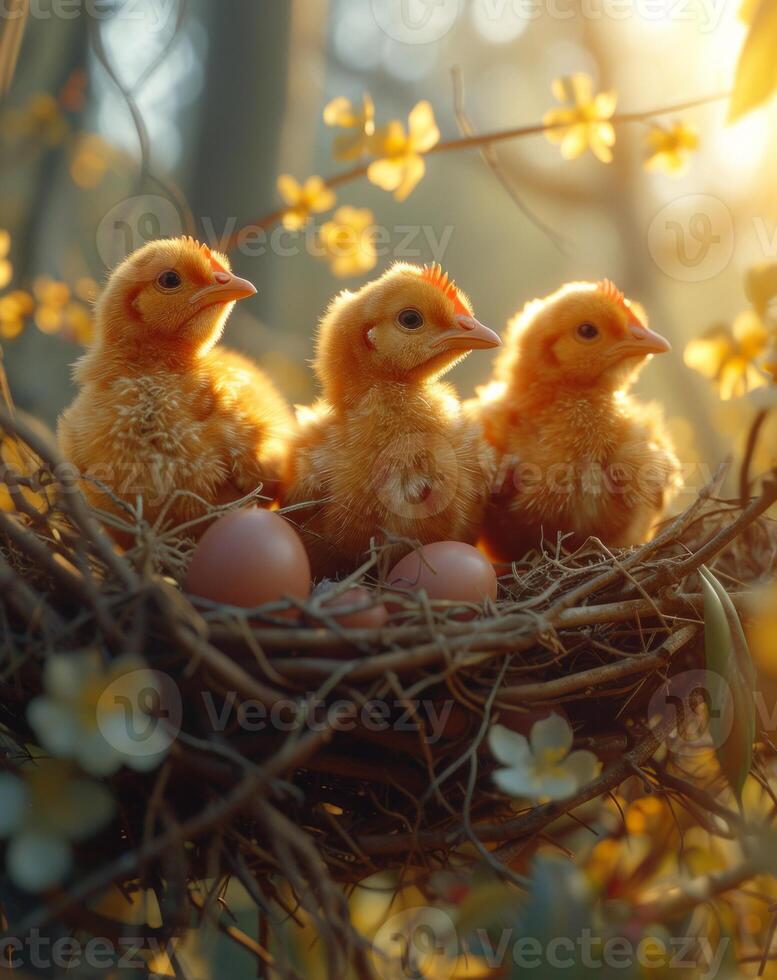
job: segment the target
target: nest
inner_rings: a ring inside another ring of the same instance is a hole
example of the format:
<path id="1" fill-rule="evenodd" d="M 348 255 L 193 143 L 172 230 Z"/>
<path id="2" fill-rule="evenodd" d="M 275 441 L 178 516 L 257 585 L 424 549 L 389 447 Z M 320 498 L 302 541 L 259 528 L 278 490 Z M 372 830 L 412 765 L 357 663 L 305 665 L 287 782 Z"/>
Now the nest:
<path id="1" fill-rule="evenodd" d="M 283 617 L 291 602 L 247 611 L 188 600 L 174 579 L 185 558 L 185 545 L 137 523 L 135 546 L 120 554 L 80 493 L 72 471 L 31 425 L 1 411 L 5 459 L 34 460 L 34 466 L 4 464 L 2 483 L 13 506 L 0 514 L 0 567 L 3 658 L 0 709 L 8 759 L 32 738 L 25 707 L 42 690 L 41 666 L 50 653 L 98 649 L 106 660 L 133 652 L 174 679 L 184 704 L 180 731 L 162 766 L 148 774 L 120 771 L 111 781 L 121 817 L 79 854 L 81 873 L 65 894 L 29 914 L 25 928 L 54 918 L 79 923 L 90 898 L 109 886 L 154 888 L 162 897 L 163 931 L 170 936 L 186 922 L 188 903 L 204 904 L 192 883 L 237 877 L 254 902 L 267 929 L 303 907 L 322 936 L 333 976 L 347 959 L 364 965 L 364 947 L 349 922 L 343 886 L 390 869 L 424 889 L 436 871 L 471 861 L 486 862 L 503 874 L 559 817 L 643 771 L 666 735 L 666 725 L 649 723 L 650 698 L 675 671 L 703 665 L 703 616 L 697 568 L 711 563 L 736 602 L 775 564 L 777 526 L 766 514 L 777 499 L 777 472 L 762 483 L 760 495 L 743 502 L 720 500 L 721 471 L 683 513 L 664 526 L 651 542 L 633 550 L 611 551 L 594 539 L 571 555 L 562 548 L 533 554 L 505 569 L 497 602 L 476 609 L 395 596 L 388 625 L 378 630 L 346 630 L 330 617 L 315 595 L 293 621 Z M 596 751 L 603 763 L 602 774 L 565 801 L 519 807 L 494 790 L 486 734 L 496 720 L 523 731 L 551 708 L 567 714 L 579 746 Z M 256 725 L 248 732 L 228 706 L 251 705 Z M 370 580 L 374 559 L 338 588 Z M 257 942 L 240 934 L 237 940 L 256 952 Z"/>

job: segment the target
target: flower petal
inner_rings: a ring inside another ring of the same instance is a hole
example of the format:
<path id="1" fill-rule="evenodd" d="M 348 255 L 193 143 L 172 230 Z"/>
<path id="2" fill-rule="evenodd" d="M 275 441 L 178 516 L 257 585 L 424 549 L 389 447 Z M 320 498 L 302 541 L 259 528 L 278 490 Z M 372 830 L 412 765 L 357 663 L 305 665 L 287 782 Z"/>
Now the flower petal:
<path id="1" fill-rule="evenodd" d="M 528 767 L 531 761 L 531 753 L 528 741 L 525 736 L 510 729 L 500 724 L 495 724 L 489 729 L 488 740 L 489 749 L 497 760 L 507 766 Z"/>
<path id="2" fill-rule="evenodd" d="M 408 131 L 412 149 L 418 153 L 428 152 L 440 139 L 440 132 L 437 126 L 431 104 L 426 100 L 421 100 L 411 111 L 408 118 Z"/>
<path id="3" fill-rule="evenodd" d="M 593 91 L 593 79 L 586 73 L 578 72 L 572 74 L 562 81 L 566 92 L 568 101 L 573 101 L 580 105 L 585 105 L 591 102 Z"/>
<path id="4" fill-rule="evenodd" d="M 599 119 L 607 119 L 614 114 L 617 103 L 617 93 L 613 90 L 608 90 L 603 92 L 598 93 L 594 99 L 593 103 L 596 114 Z"/>
<path id="5" fill-rule="evenodd" d="M 78 744 L 75 757 L 84 772 L 97 777 L 103 777 L 115 774 L 121 767 L 123 762 L 122 753 L 114 744 L 112 739 L 106 738 L 105 730 L 108 724 L 103 720 L 100 728 L 89 732 L 84 732 Z M 124 720 L 116 720 L 117 729 Z"/>
<path id="6" fill-rule="evenodd" d="M 425 161 L 419 156 L 412 156 L 407 158 L 403 168 L 402 177 L 399 184 L 394 192 L 394 198 L 398 201 L 404 201 L 412 192 L 423 177 L 426 171 Z"/>
<path id="7" fill-rule="evenodd" d="M 564 158 L 568 160 L 576 159 L 582 155 L 588 146 L 589 138 L 589 129 L 587 125 L 583 124 L 575 124 L 565 131 L 561 143 L 561 153 Z"/>
<path id="8" fill-rule="evenodd" d="M 535 756 L 539 755 L 548 750 L 559 750 L 566 752 L 571 748 L 573 740 L 573 732 L 567 720 L 558 714 L 553 713 L 547 717 L 536 722 L 532 727 L 530 735 L 530 742 L 532 751 Z"/>
<path id="9" fill-rule="evenodd" d="M 687 344 L 684 353 L 684 362 L 690 368 L 711 379 L 716 378 L 720 372 L 724 363 L 733 353 L 734 347 L 731 336 L 724 328 L 716 328 L 706 335 L 692 340 Z"/>
<path id="10" fill-rule="evenodd" d="M 75 701 L 80 698 L 83 688 L 87 681 L 97 675 L 100 671 L 100 661 L 93 653 L 53 655 L 46 660 L 44 671 L 44 686 L 47 694 L 59 699 Z"/>
<path id="11" fill-rule="evenodd" d="M 302 188 L 297 180 L 289 174 L 280 174 L 277 179 L 277 188 L 279 193 L 285 202 L 290 205 L 296 205 L 299 201 L 302 195 Z"/>
<path id="12" fill-rule="evenodd" d="M 601 763 L 595 754 L 587 750 L 577 750 L 570 753 L 563 763 L 562 767 L 565 773 L 570 775 L 576 782 L 577 789 L 596 778 L 601 769 Z"/>
<path id="13" fill-rule="evenodd" d="M 529 770 L 513 768 L 503 768 L 493 772 L 493 781 L 502 792 L 508 795 L 524 799 L 537 799 L 537 780 Z"/>
<path id="14" fill-rule="evenodd" d="M 403 169 L 402 164 L 389 159 L 381 159 L 373 161 L 369 166 L 367 173 L 369 181 L 384 190 L 389 191 L 394 191 L 399 185 L 402 179 L 403 173 Z"/>
<path id="15" fill-rule="evenodd" d="M 538 776 L 534 792 L 537 799 L 559 800 L 567 798 L 577 790 L 578 785 L 573 774 L 562 772 L 555 775 L 549 775 L 545 774 Z"/>
<path id="16" fill-rule="evenodd" d="M 350 100 L 342 95 L 331 100 L 323 109 L 323 119 L 326 126 L 343 127 L 352 127 L 356 125 L 358 121 L 357 117 Z"/>
<path id="17" fill-rule="evenodd" d="M 55 836 L 31 832 L 25 832 L 14 837 L 9 844 L 6 855 L 6 863 L 8 874 L 16 885 L 29 892 L 39 892 L 58 884 L 67 876 L 72 863 L 72 851 L 67 842 Z"/>
<path id="18" fill-rule="evenodd" d="M 11 835 L 23 821 L 29 802 L 29 796 L 23 780 L 6 771 L 0 774 L 0 838 L 5 838 Z"/>
<path id="19" fill-rule="evenodd" d="M 44 696 L 38 696 L 27 707 L 27 718 L 35 733 L 41 746 L 48 752 L 59 758 L 72 757 L 76 751 L 81 731 L 77 716 L 73 708 L 69 704 Z"/>

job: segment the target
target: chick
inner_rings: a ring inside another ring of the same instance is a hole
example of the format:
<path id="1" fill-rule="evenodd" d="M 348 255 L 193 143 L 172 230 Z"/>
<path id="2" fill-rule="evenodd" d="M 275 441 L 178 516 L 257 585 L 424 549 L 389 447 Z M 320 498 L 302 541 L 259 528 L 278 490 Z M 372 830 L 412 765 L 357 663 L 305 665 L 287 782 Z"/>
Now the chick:
<path id="1" fill-rule="evenodd" d="M 58 435 L 63 454 L 81 470 L 86 495 L 95 506 L 123 516 L 120 500 L 133 504 L 142 496 L 144 519 L 175 527 L 202 515 L 206 510 L 196 497 L 174 491 L 188 491 L 210 504 L 227 503 L 262 485 L 264 495 L 274 496 L 286 441 L 294 427 L 292 412 L 268 379 L 249 359 L 216 346 L 235 302 L 256 293 L 254 285 L 232 274 L 227 258 L 190 238 L 153 240 L 129 256 L 111 274 L 95 308 L 95 341 L 75 366 L 74 377 L 81 391 L 59 420 Z M 205 529 L 203 522 L 186 530 L 194 538 Z M 94 480 L 102 482 L 111 492 L 103 493 Z"/>
<path id="2" fill-rule="evenodd" d="M 324 399 L 301 414 L 299 434 L 293 446 L 284 504 L 316 503 L 296 511 L 316 576 L 332 576 L 353 570 L 366 555 L 372 538 L 386 543 L 382 556 L 387 563 L 412 549 L 414 540 L 427 543 L 450 538 L 471 543 L 477 537 L 487 497 L 493 453 L 484 445 L 477 423 L 465 418 L 452 387 L 437 380 L 472 349 L 499 347 L 499 336 L 474 319 L 469 301 L 437 264 L 423 267 L 399 263 L 355 293 L 344 291 L 333 300 L 320 323 L 314 364 Z"/>
<path id="3" fill-rule="evenodd" d="M 487 442 L 497 450 L 500 464 L 494 494 L 488 508 L 483 541 L 492 557 L 507 560 L 519 558 L 544 538 L 555 543 L 558 532 L 573 532 L 566 544 L 574 546 L 595 535 L 611 546 L 628 546 L 647 540 L 679 485 L 679 465 L 657 409 L 630 398 L 627 392 L 648 357 L 671 350 L 667 340 L 647 327 L 644 313 L 607 280 L 599 283 L 570 283 L 545 299 L 531 301 L 510 323 L 504 349 L 497 360 L 494 383 L 478 391 L 478 398 L 467 404 L 467 412 L 482 423 Z"/>

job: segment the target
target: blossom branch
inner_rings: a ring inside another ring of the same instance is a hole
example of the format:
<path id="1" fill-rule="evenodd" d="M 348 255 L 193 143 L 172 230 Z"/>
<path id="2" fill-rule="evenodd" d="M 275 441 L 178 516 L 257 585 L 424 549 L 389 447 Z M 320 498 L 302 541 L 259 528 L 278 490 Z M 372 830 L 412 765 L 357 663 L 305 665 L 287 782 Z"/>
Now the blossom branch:
<path id="1" fill-rule="evenodd" d="M 423 153 L 424 156 L 470 148 L 482 149 L 497 143 L 541 134 L 569 127 L 567 123 L 540 123 L 473 135 L 467 135 L 439 142 Z M 608 121 L 615 125 L 647 121 L 662 115 L 696 108 L 729 98 L 731 93 L 718 93 L 647 110 L 613 114 Z M 223 246 L 226 251 L 234 249 L 246 231 L 267 230 L 279 222 L 288 209 L 288 205 L 284 205 L 241 227 L 230 235 Z M 366 176 L 369 165 L 367 161 L 324 180 L 324 187 L 333 189 Z"/>

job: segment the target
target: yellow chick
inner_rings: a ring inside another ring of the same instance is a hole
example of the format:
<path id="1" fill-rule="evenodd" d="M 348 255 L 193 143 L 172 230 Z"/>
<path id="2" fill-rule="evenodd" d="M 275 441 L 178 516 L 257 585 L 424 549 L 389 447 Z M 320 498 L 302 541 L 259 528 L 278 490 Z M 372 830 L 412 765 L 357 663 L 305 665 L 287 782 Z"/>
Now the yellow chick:
<path id="1" fill-rule="evenodd" d="M 62 451 L 81 471 L 83 489 L 94 506 L 125 517 L 119 500 L 134 505 L 142 497 L 143 517 L 153 523 L 162 515 L 165 526 L 176 527 L 205 513 L 204 504 L 221 504 L 237 499 L 262 485 L 263 494 L 273 497 L 293 423 L 292 413 L 267 376 L 245 357 L 216 346 L 235 301 L 255 294 L 254 285 L 232 274 L 227 258 L 190 238 L 153 240 L 129 256 L 112 272 L 95 308 L 95 340 L 73 369 L 80 393 L 59 419 L 58 436 Z M 207 525 L 203 522 L 186 530 L 189 536 L 197 537 Z M 111 491 L 106 494 L 95 481 Z"/>
<path id="2" fill-rule="evenodd" d="M 499 337 L 474 318 L 469 300 L 437 265 L 425 267 L 399 263 L 355 293 L 344 291 L 333 300 L 320 323 L 314 367 L 323 390 L 323 401 L 301 413 L 299 434 L 293 444 L 284 504 L 312 503 L 296 512 L 316 576 L 332 576 L 353 570 L 366 556 L 372 539 L 387 544 L 386 558 L 397 558 L 411 549 L 415 540 L 424 543 L 452 539 L 471 543 L 477 537 L 488 493 L 493 455 L 483 443 L 478 425 L 464 417 L 455 391 L 438 379 L 471 350 L 499 347 Z"/>

